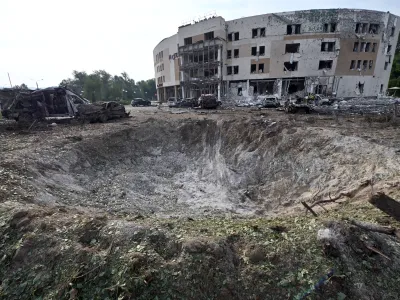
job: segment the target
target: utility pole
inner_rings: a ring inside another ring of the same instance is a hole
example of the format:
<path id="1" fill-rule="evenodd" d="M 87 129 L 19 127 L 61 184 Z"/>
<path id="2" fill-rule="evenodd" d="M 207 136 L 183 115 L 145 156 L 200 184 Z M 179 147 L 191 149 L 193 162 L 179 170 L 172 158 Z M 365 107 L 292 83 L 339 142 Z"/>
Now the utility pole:
<path id="1" fill-rule="evenodd" d="M 7 73 L 8 75 L 9 80 L 11 88 L 13 87 L 11 81 L 9 73 Z"/>

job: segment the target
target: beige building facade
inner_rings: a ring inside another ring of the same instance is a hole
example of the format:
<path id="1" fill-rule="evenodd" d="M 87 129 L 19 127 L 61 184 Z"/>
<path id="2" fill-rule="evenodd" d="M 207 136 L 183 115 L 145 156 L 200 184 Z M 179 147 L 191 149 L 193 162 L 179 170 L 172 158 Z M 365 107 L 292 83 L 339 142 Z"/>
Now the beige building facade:
<path id="1" fill-rule="evenodd" d="M 387 87 L 400 28 L 398 24 L 400 18 L 388 12 L 346 9 L 300 11 L 268 14 L 226 21 L 221 17 L 214 17 L 179 27 L 177 34 L 165 39 L 158 44 L 153 52 L 158 99 L 164 101 L 171 97 L 183 98 L 196 97 L 206 93 L 213 93 L 221 99 L 235 100 L 250 99 L 258 95 L 273 94 L 280 98 L 298 95 L 303 96 L 312 93 L 335 97 L 375 97 L 385 94 Z"/>

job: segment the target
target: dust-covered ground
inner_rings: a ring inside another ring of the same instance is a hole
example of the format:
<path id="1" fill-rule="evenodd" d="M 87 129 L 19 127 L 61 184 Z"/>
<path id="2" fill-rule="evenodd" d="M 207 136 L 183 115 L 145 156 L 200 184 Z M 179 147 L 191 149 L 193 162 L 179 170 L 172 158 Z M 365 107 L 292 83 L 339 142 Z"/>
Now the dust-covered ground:
<path id="1" fill-rule="evenodd" d="M 311 297 L 322 299 L 396 299 L 400 292 L 397 275 L 400 268 L 398 258 L 399 246 L 397 237 L 361 232 L 342 219 L 355 218 L 372 222 L 399 225 L 365 202 L 371 193 L 383 192 L 395 198 L 399 197 L 400 167 L 400 134 L 397 126 L 380 118 L 348 117 L 337 118 L 314 115 L 288 115 L 274 110 L 240 109 L 211 110 L 207 111 L 148 107 L 131 109 L 132 118 L 104 124 L 59 124 L 55 126 L 39 125 L 29 130 L 10 122 L 0 122 L 0 267 L 0 297 L 7 299 L 162 299 L 283 299 L 302 298 L 311 288 Z M 320 217 L 305 216 L 301 201 L 311 202 L 336 196 L 344 193 L 338 204 L 315 208 Z M 317 240 L 317 231 L 324 228 L 332 233 L 339 252 L 332 256 L 325 252 L 326 241 Z M 360 246 L 366 236 L 386 255 L 373 255 Z M 332 268 L 336 275 L 316 292 L 311 287 Z M 383 278 L 378 284 L 373 280 L 378 275 Z"/>

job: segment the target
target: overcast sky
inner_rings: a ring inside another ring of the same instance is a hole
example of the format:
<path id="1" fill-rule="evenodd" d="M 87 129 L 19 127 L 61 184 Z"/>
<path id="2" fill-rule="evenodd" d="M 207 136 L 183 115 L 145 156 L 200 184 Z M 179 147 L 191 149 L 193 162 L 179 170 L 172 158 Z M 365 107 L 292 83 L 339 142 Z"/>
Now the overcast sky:
<path id="1" fill-rule="evenodd" d="M 326 8 L 360 8 L 375 10 L 389 11 L 400 16 L 400 5 L 398 0 L 355 0 L 351 1 L 334 0 L 316 1 L 304 0 L 300 1 L 240 0 L 204 0 L 200 1 L 174 0 L 167 1 L 153 0 L 141 1 L 120 0 L 0 0 L 0 86 L 9 86 L 7 72 L 9 72 L 13 84 L 25 83 L 31 87 L 35 86 L 35 80 L 44 79 L 38 83 L 41 87 L 58 85 L 62 79 L 70 77 L 72 70 L 89 71 L 103 69 L 114 75 L 126 71 L 135 81 L 154 77 L 152 54 L 153 48 L 165 37 L 175 34 L 183 21 L 195 18 L 213 11 L 227 20 L 248 16 L 274 12 Z"/>

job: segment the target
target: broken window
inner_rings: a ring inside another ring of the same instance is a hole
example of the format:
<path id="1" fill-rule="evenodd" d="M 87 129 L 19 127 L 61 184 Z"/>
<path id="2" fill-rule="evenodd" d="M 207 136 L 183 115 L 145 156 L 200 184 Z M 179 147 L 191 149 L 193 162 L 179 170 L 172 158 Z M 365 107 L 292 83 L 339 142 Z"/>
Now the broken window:
<path id="1" fill-rule="evenodd" d="M 376 50 L 377 43 L 373 43 L 372 52 L 375 52 Z"/>
<path id="2" fill-rule="evenodd" d="M 251 73 L 255 73 L 256 71 L 256 64 L 251 64 Z"/>
<path id="3" fill-rule="evenodd" d="M 297 71 L 298 67 L 298 62 L 292 62 L 294 63 L 286 62 L 284 64 L 284 71 Z"/>
<path id="4" fill-rule="evenodd" d="M 256 38 L 258 35 L 258 28 L 254 29 L 252 29 L 252 38 Z"/>
<path id="5" fill-rule="evenodd" d="M 240 96 L 242 96 L 242 87 L 238 87 L 238 91 L 237 95 Z"/>
<path id="6" fill-rule="evenodd" d="M 380 86 L 380 94 L 383 94 L 383 90 L 384 86 L 382 83 Z"/>
<path id="7" fill-rule="evenodd" d="M 389 55 L 388 58 L 388 62 L 391 63 L 391 57 L 393 56 Z"/>
<path id="8" fill-rule="evenodd" d="M 355 33 L 360 33 L 360 29 L 361 25 L 360 23 L 356 23 Z"/>
<path id="9" fill-rule="evenodd" d="M 395 27 L 393 27 L 391 28 L 391 32 L 390 36 L 393 37 L 395 34 Z"/>
<path id="10" fill-rule="evenodd" d="M 259 55 L 265 55 L 265 46 L 260 46 L 259 49 Z"/>
<path id="11" fill-rule="evenodd" d="M 322 42 L 321 47 L 321 51 L 324 52 L 333 52 L 335 47 L 335 42 Z"/>
<path id="12" fill-rule="evenodd" d="M 370 60 L 369 63 L 369 69 L 371 70 L 373 67 L 373 60 Z"/>
<path id="13" fill-rule="evenodd" d="M 323 61 L 319 61 L 319 70 L 326 69 L 332 69 L 332 67 L 333 61 L 331 60 L 321 60 Z"/>
<path id="14" fill-rule="evenodd" d="M 300 24 L 296 24 L 295 27 L 295 34 L 300 34 L 301 32 L 301 25 Z"/>
<path id="15" fill-rule="evenodd" d="M 232 50 L 227 50 L 227 59 L 231 59 L 232 57 Z"/>
<path id="16" fill-rule="evenodd" d="M 234 37 L 235 37 L 235 41 L 239 40 L 239 32 L 235 32 Z"/>
<path id="17" fill-rule="evenodd" d="M 355 68 L 356 61 L 355 60 L 351 60 L 351 62 L 350 69 L 352 70 L 356 69 Z"/>
<path id="18" fill-rule="evenodd" d="M 366 42 L 365 51 L 365 52 L 369 52 L 370 50 L 371 44 L 369 41 L 367 44 Z"/>
<path id="19" fill-rule="evenodd" d="M 232 33 L 229 33 L 228 36 L 228 41 L 232 41 Z"/>
<path id="20" fill-rule="evenodd" d="M 362 26 L 362 33 L 366 33 L 367 32 L 368 24 L 369 23 L 363 23 Z"/>
<path id="21" fill-rule="evenodd" d="M 285 47 L 285 53 L 298 53 L 299 51 L 300 43 L 295 43 L 297 44 L 286 44 Z"/>
<path id="22" fill-rule="evenodd" d="M 384 70 L 387 70 L 389 65 L 389 62 L 385 62 Z"/>
<path id="23" fill-rule="evenodd" d="M 234 74 L 238 74 L 239 72 L 239 66 L 234 66 L 233 68 Z"/>
<path id="24" fill-rule="evenodd" d="M 368 61 L 366 60 L 364 60 L 363 63 L 363 70 L 367 70 Z"/>
<path id="25" fill-rule="evenodd" d="M 265 37 L 266 35 L 266 28 L 260 28 L 260 37 Z"/>
<path id="26" fill-rule="evenodd" d="M 234 49 L 234 58 L 238 58 L 239 56 L 239 49 Z"/>
<path id="27" fill-rule="evenodd" d="M 292 25 L 287 25 L 287 34 L 290 35 L 292 34 Z"/>
<path id="28" fill-rule="evenodd" d="M 392 45 L 388 45 L 387 50 L 387 54 L 390 54 L 392 47 Z"/>
<path id="29" fill-rule="evenodd" d="M 251 51 L 251 55 L 254 56 L 258 55 L 257 54 L 257 47 L 252 47 Z"/>
<path id="30" fill-rule="evenodd" d="M 264 73 L 264 64 L 259 64 L 258 69 L 259 73 Z"/>
<path id="31" fill-rule="evenodd" d="M 360 70 L 361 70 L 361 60 L 358 60 L 357 63 L 357 69 Z"/>
<path id="32" fill-rule="evenodd" d="M 330 32 L 335 32 L 336 30 L 336 23 L 331 23 L 330 30 Z"/>
<path id="33" fill-rule="evenodd" d="M 165 81 L 165 76 L 162 76 L 163 80 L 164 83 Z"/>
<path id="34" fill-rule="evenodd" d="M 364 91 L 364 83 L 359 82 L 358 84 L 359 92 L 362 94 Z"/>
<path id="35" fill-rule="evenodd" d="M 184 45 L 188 45 L 192 44 L 192 37 L 187 37 L 189 38 L 185 38 L 184 41 Z"/>
<path id="36" fill-rule="evenodd" d="M 377 24 L 370 24 L 369 29 L 369 33 L 372 34 L 377 34 L 379 30 L 379 25 Z"/>
<path id="37" fill-rule="evenodd" d="M 327 91 L 327 85 L 317 85 L 315 90 L 315 94 L 320 94 L 325 95 Z"/>
<path id="38" fill-rule="evenodd" d="M 325 23 L 324 26 L 323 32 L 328 32 L 329 28 L 329 24 Z"/>
<path id="39" fill-rule="evenodd" d="M 227 75 L 231 75 L 232 73 L 232 66 L 227 66 Z"/>
<path id="40" fill-rule="evenodd" d="M 354 43 L 353 52 L 358 52 L 359 44 L 359 42 L 356 42 Z"/>
<path id="41" fill-rule="evenodd" d="M 214 31 L 210 31 L 212 32 L 208 32 L 204 34 L 204 39 L 206 40 L 210 40 L 214 39 Z"/>
<path id="42" fill-rule="evenodd" d="M 360 52 L 365 52 L 365 47 L 366 43 L 364 42 L 361 43 Z"/>

